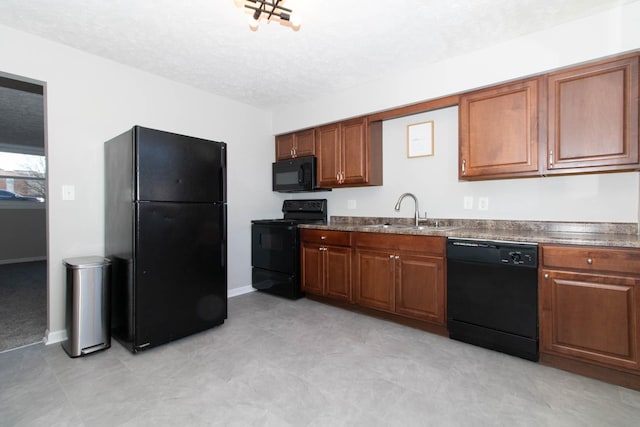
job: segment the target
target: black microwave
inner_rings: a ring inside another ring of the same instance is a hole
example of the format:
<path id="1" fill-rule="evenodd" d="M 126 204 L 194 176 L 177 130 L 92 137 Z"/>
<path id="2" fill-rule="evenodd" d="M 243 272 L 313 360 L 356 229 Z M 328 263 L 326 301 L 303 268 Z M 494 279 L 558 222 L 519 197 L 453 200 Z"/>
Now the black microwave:
<path id="1" fill-rule="evenodd" d="M 272 164 L 272 185 L 273 191 L 282 192 L 299 192 L 322 191 L 328 191 L 331 189 L 317 188 L 317 160 L 315 156 L 309 156 L 277 161 Z"/>

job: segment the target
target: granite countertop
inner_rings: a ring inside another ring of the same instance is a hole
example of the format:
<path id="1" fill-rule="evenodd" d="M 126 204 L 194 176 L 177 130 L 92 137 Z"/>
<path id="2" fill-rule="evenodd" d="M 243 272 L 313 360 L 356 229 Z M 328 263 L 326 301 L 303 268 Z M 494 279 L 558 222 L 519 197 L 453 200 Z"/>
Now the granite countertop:
<path id="1" fill-rule="evenodd" d="M 422 226 L 419 230 L 412 226 L 415 220 L 407 218 L 352 217 L 332 216 L 327 225 L 310 224 L 300 225 L 299 228 L 383 233 L 449 237 L 538 243 L 640 248 L 640 240 L 637 223 L 605 223 L 526 221 L 484 220 L 430 219 L 426 222 L 420 221 Z M 406 228 L 384 228 L 379 225 L 385 223 L 402 225 Z"/>

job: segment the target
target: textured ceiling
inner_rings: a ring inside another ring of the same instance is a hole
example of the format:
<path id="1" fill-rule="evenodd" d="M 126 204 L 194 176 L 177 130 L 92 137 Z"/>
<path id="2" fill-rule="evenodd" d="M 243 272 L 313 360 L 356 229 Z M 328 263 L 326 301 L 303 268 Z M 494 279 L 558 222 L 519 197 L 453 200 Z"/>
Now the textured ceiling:
<path id="1" fill-rule="evenodd" d="M 1 0 L 0 5 L 0 24 L 28 32 L 125 64 L 220 95 L 262 108 L 298 102 L 352 86 L 422 61 L 433 62 L 576 19 L 635 0 L 395 0 L 348 1 L 344 0 L 287 0 L 283 3 L 301 17 L 303 27 L 296 32 L 275 22 L 262 24 L 255 33 L 248 28 L 246 15 L 229 0 Z"/>

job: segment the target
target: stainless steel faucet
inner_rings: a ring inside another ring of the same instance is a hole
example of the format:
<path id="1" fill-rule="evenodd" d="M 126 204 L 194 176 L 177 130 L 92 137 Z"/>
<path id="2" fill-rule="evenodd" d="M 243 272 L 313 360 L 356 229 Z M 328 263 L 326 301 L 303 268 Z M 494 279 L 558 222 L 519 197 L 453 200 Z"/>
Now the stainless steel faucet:
<path id="1" fill-rule="evenodd" d="M 415 226 L 418 227 L 419 225 L 419 218 L 420 220 L 419 211 L 419 205 L 417 197 L 414 194 L 410 193 L 403 193 L 399 198 L 394 208 L 396 210 L 394 211 L 399 211 L 401 206 L 401 203 L 405 197 L 412 197 L 415 203 Z M 424 218 L 425 220 L 426 218 L 426 213 Z"/>

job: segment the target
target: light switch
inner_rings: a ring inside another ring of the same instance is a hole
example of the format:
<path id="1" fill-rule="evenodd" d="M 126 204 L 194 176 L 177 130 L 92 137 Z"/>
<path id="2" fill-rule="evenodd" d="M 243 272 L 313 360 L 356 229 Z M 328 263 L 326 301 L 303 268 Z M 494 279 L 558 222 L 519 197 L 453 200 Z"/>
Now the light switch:
<path id="1" fill-rule="evenodd" d="M 75 186 L 73 185 L 63 185 L 62 188 L 62 200 L 75 200 Z"/>
<path id="2" fill-rule="evenodd" d="M 465 210 L 469 210 L 473 209 L 473 197 L 471 196 L 464 196 L 464 203 L 463 205 Z"/>

